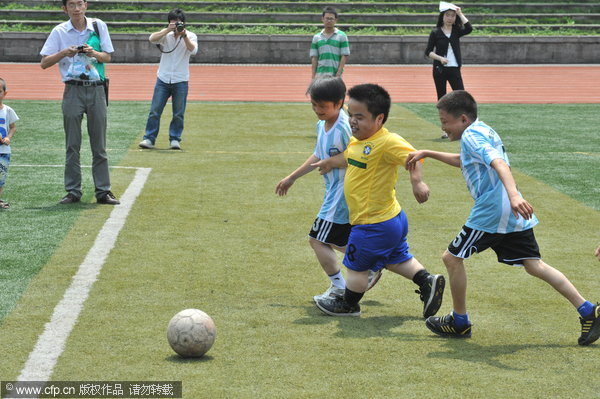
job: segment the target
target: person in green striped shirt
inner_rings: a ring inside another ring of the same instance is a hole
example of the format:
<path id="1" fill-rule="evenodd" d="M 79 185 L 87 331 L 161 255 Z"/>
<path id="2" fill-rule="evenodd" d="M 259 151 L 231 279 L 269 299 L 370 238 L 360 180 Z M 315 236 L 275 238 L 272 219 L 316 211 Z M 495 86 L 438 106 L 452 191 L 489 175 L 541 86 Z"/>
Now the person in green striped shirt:
<path id="1" fill-rule="evenodd" d="M 324 7 L 322 14 L 322 20 L 324 27 L 322 31 L 313 36 L 310 51 L 312 70 L 312 79 L 319 76 L 332 76 L 341 77 L 347 58 L 350 53 L 350 49 L 348 39 L 345 33 L 335 27 L 338 17 L 337 11 L 332 7 Z"/>

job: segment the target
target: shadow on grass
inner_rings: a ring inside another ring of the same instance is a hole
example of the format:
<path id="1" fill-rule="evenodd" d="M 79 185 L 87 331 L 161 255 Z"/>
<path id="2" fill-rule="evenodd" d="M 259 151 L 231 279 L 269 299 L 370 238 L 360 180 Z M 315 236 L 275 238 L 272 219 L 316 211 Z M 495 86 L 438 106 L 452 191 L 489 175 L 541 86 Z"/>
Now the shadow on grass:
<path id="1" fill-rule="evenodd" d="M 203 363 L 208 362 L 213 360 L 213 357 L 209 355 L 205 355 L 201 357 L 197 358 L 185 358 L 175 354 L 168 356 L 165 359 L 165 360 L 172 363 L 185 364 L 194 363 Z"/>
<path id="2" fill-rule="evenodd" d="M 332 323 L 337 323 L 338 330 L 333 336 L 340 338 L 361 338 L 386 337 L 399 338 L 405 341 L 410 340 L 422 340 L 424 336 L 396 331 L 400 328 L 407 322 L 416 321 L 423 321 L 422 317 L 416 316 L 376 316 L 370 317 L 364 313 L 359 317 L 338 317 L 326 315 L 315 306 L 304 306 L 307 316 L 296 320 L 292 323 L 300 325 L 326 325 Z M 384 306 L 376 301 L 366 301 L 361 305 L 378 306 Z"/>
<path id="3" fill-rule="evenodd" d="M 107 206 L 107 205 L 95 203 L 95 202 L 91 203 L 83 202 L 84 201 L 73 204 L 64 205 L 56 203 L 48 206 L 27 207 L 21 208 L 27 210 L 40 211 L 63 212 L 76 212 L 84 210 L 93 209 L 102 206 Z"/>
<path id="4" fill-rule="evenodd" d="M 434 337 L 439 340 L 445 340 L 443 346 L 449 350 L 445 351 L 432 352 L 427 355 L 429 358 L 466 361 L 476 364 L 483 364 L 500 369 L 515 371 L 525 371 L 529 368 L 516 367 L 501 361 L 497 358 L 514 354 L 519 351 L 525 350 L 548 349 L 572 349 L 573 345 L 568 345 L 546 344 L 542 345 L 536 344 L 522 344 L 492 345 L 488 346 L 475 343 L 468 339 L 458 339 Z"/>

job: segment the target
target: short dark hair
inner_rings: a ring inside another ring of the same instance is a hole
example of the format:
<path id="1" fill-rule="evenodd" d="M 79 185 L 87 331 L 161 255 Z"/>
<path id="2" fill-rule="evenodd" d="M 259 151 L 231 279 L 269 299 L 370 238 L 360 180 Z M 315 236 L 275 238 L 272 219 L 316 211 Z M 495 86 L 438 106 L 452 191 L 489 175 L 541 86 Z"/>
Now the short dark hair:
<path id="1" fill-rule="evenodd" d="M 168 22 L 178 20 L 185 23 L 186 21 L 185 13 L 180 8 L 176 8 L 172 10 L 171 10 L 168 15 Z"/>
<path id="2" fill-rule="evenodd" d="M 386 122 L 388 117 L 391 105 L 391 98 L 388 92 L 381 86 L 374 84 L 361 84 L 351 88 L 347 93 L 350 98 L 365 104 L 368 110 L 373 116 L 373 118 L 380 114 L 384 115 L 382 123 Z"/>
<path id="3" fill-rule="evenodd" d="M 444 11 L 439 14 L 436 26 L 438 27 L 442 27 L 444 24 L 443 20 L 444 16 L 445 13 L 449 11 L 455 11 L 450 9 Z M 462 28 L 463 26 L 462 19 L 457 16 L 457 17 L 453 25 L 453 27 Z"/>
<path id="4" fill-rule="evenodd" d="M 337 11 L 334 7 L 330 6 L 326 6 L 322 11 L 322 16 L 326 16 L 324 15 L 328 13 L 334 14 L 334 15 L 337 20 L 338 15 Z"/>
<path id="5" fill-rule="evenodd" d="M 62 3 L 65 8 L 67 4 L 67 2 L 69 0 L 62 0 Z M 87 0 L 83 0 L 84 3 L 87 3 Z"/>
<path id="6" fill-rule="evenodd" d="M 3 91 L 6 91 L 6 83 L 4 79 L 2 78 L 0 78 L 0 86 L 1 86 Z"/>
<path id="7" fill-rule="evenodd" d="M 442 110 L 457 118 L 464 114 L 472 121 L 477 120 L 477 104 L 473 96 L 465 90 L 456 90 L 450 92 L 445 95 L 437 102 L 436 106 L 438 110 Z"/>
<path id="8" fill-rule="evenodd" d="M 320 77 L 313 80 L 306 93 L 311 97 L 311 100 L 318 102 L 325 101 L 329 101 L 336 104 L 341 101 L 344 102 L 346 94 L 346 85 L 340 77 L 325 76 L 327 77 Z"/>

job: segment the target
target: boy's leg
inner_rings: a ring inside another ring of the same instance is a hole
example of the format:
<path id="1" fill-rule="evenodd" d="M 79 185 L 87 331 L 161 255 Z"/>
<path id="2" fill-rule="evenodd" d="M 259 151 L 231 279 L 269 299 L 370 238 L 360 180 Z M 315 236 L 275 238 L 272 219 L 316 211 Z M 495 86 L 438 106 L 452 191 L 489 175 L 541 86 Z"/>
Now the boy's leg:
<path id="1" fill-rule="evenodd" d="M 522 262 L 527 273 L 546 282 L 567 299 L 568 299 L 575 308 L 577 308 L 583 304 L 585 300 L 574 286 L 563 273 L 547 264 L 540 259 L 527 259 Z"/>
<path id="2" fill-rule="evenodd" d="M 438 317 L 434 316 L 427 318 L 426 325 L 431 331 L 443 337 L 464 338 L 470 338 L 472 333 L 472 325 L 469 321 L 466 309 L 466 298 L 467 278 L 463 259 L 455 256 L 446 250 L 442 257 L 444 263 L 447 268 L 453 303 L 454 310 L 450 313 L 444 316 Z"/>
<path id="3" fill-rule="evenodd" d="M 334 248 L 343 252 L 343 248 L 336 247 L 319 241 L 309 236 L 309 243 L 313 249 L 318 260 L 323 270 L 327 275 L 331 282 L 331 284 L 327 290 L 322 294 L 313 296 L 314 301 L 334 296 L 343 296 L 346 286 L 346 282 L 342 274 Z"/>
<path id="4" fill-rule="evenodd" d="M 412 281 L 419 286 L 419 290 L 415 290 L 416 293 L 420 294 L 420 298 L 423 302 L 424 306 L 423 311 L 423 317 L 427 318 L 437 313 L 442 303 L 443 295 L 445 284 L 445 278 L 441 275 L 431 275 L 416 258 L 412 257 L 405 262 L 386 265 L 387 269 Z"/>
<path id="5" fill-rule="evenodd" d="M 319 241 L 309 236 L 309 243 L 314 251 L 317 258 L 321 266 L 324 271 L 328 276 L 336 274 L 340 272 L 340 268 L 337 256 L 332 246 L 328 244 Z"/>
<path id="6" fill-rule="evenodd" d="M 588 345 L 594 342 L 600 338 L 600 309 L 598 305 L 594 305 L 583 298 L 575 287 L 563 273 L 542 261 L 541 259 L 528 259 L 523 261 L 524 269 L 531 275 L 541 279 L 546 282 L 567 299 L 579 311 L 582 331 L 578 341 L 579 345 Z"/>
<path id="7" fill-rule="evenodd" d="M 467 314 L 466 303 L 467 277 L 464 265 L 464 259 L 453 256 L 447 249 L 443 254 L 442 259 L 447 269 L 453 304 L 453 308 L 456 313 L 463 314 Z"/>

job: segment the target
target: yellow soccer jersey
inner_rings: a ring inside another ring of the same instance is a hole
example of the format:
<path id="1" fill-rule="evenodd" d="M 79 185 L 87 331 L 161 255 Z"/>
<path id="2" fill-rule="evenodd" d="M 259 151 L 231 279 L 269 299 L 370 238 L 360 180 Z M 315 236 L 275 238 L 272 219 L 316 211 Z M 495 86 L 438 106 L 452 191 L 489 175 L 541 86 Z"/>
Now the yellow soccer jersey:
<path id="1" fill-rule="evenodd" d="M 350 223 L 354 225 L 379 223 L 391 219 L 401 211 L 400 205 L 396 198 L 395 186 L 398 176 L 398 168 L 405 164 L 408 154 L 417 150 L 413 146 L 400 136 L 394 133 L 390 133 L 386 128 L 382 128 L 372 136 L 365 140 L 359 140 L 354 137 L 351 138 L 348 146 L 344 153 L 348 163 L 344 185 L 344 190 L 347 204 L 349 209 Z"/>

